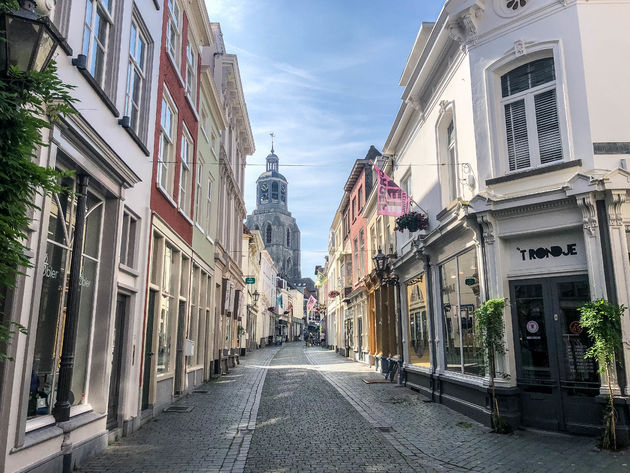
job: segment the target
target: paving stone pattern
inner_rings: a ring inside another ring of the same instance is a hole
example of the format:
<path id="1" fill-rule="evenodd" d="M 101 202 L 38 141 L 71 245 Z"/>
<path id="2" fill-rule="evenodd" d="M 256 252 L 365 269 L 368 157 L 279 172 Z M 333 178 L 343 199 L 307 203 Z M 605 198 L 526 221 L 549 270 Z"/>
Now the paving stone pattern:
<path id="1" fill-rule="evenodd" d="M 362 379 L 374 378 L 382 379 L 382 375 L 376 373 L 363 364 L 350 361 L 332 352 L 310 347 L 306 352 L 308 358 L 318 370 L 353 406 L 372 425 L 391 426 L 394 431 L 386 434 L 387 438 L 412 466 L 420 463 L 427 469 L 449 471 L 510 472 L 590 472 L 630 472 L 630 452 L 609 453 L 596 448 L 596 439 L 584 437 L 519 430 L 510 435 L 496 435 L 482 425 L 440 404 L 427 402 L 428 399 L 406 388 L 390 384 L 365 384 Z"/>
<path id="2" fill-rule="evenodd" d="M 268 365 L 279 349 L 274 347 L 256 351 L 242 359 L 241 363 L 228 374 L 201 386 L 197 390 L 207 390 L 208 393 L 191 394 L 180 399 L 174 405 L 194 407 L 189 413 L 163 413 L 146 424 L 138 431 L 109 447 L 106 452 L 79 468 L 81 472 L 101 473 L 112 472 L 143 472 L 152 473 L 205 472 L 209 473 L 242 472 L 244 467 L 260 400 Z"/>
<path id="3" fill-rule="evenodd" d="M 187 395 L 174 404 L 193 407 L 189 413 L 163 413 L 80 468 L 82 472 L 98 473 L 119 472 L 177 473 L 182 472 L 232 473 L 349 472 L 572 472 L 630 472 L 630 452 L 608 453 L 595 449 L 596 439 L 522 431 L 506 436 L 493 434 L 484 426 L 439 404 L 426 402 L 426 398 L 406 388 L 391 384 L 365 384 L 364 378 L 383 379 L 362 363 L 354 363 L 320 347 L 305 348 L 301 343 L 290 343 L 281 348 L 268 348 L 249 353 L 231 373 L 197 388 L 209 392 Z"/>
<path id="4" fill-rule="evenodd" d="M 336 389 L 317 373 L 313 366 L 308 362 L 302 345 L 292 344 L 277 354 L 270 365 L 258 414 L 257 425 L 249 451 L 245 472 L 249 473 L 286 472 L 411 472 L 425 470 L 411 468 L 404 459 L 387 441 L 382 433 L 370 425 Z"/>

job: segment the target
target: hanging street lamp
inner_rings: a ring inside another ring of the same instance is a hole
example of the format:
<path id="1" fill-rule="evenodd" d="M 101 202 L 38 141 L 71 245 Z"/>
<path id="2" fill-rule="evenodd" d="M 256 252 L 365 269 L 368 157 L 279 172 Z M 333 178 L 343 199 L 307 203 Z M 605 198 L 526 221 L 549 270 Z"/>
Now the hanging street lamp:
<path id="1" fill-rule="evenodd" d="M 47 67 L 58 44 L 56 36 L 47 17 L 40 17 L 35 12 L 36 2 L 31 0 L 20 0 L 20 9 L 15 12 L 5 12 L 0 14 L 0 75 L 7 77 L 11 67 L 16 67 L 20 72 L 36 71 L 41 72 Z"/>

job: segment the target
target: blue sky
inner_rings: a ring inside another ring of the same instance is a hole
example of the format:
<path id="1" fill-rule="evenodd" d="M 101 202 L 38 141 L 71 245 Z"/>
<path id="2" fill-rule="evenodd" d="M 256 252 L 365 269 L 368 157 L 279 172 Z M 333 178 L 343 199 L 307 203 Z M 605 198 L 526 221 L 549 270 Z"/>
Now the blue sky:
<path id="1" fill-rule="evenodd" d="M 256 153 L 248 159 L 245 196 L 248 214 L 255 208 L 255 181 L 264 168 L 265 157 L 270 151 L 270 131 L 275 133 L 275 150 L 280 160 L 280 170 L 289 182 L 288 205 L 301 230 L 302 275 L 313 277 L 314 265 L 323 263 L 327 250 L 329 228 L 343 193 L 343 187 L 356 158 L 363 158 L 372 143 L 380 150 L 389 132 L 399 106 L 402 89 L 398 84 L 405 63 L 422 21 L 435 21 L 443 4 L 441 0 L 398 0 L 394 2 L 365 0 L 206 0 L 211 21 L 220 21 L 228 53 L 237 54 L 246 101 L 256 146 Z"/>

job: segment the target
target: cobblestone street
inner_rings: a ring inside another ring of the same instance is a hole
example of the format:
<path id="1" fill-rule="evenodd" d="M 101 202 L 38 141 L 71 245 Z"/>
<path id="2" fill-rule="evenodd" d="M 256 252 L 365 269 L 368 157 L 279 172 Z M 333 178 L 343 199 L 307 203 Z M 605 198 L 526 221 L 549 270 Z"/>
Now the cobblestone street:
<path id="1" fill-rule="evenodd" d="M 313 472 L 408 472 L 441 471 L 551 472 L 613 472 L 630 471 L 628 452 L 613 454 L 596 450 L 594 439 L 520 431 L 508 436 L 493 435 L 487 428 L 438 404 L 424 402 L 424 398 L 408 389 L 391 384 L 365 384 L 362 379 L 381 377 L 363 365 L 346 360 L 332 352 L 293 343 L 280 348 L 267 348 L 247 355 L 232 372 L 197 389 L 208 393 L 193 393 L 178 401 L 177 405 L 192 407 L 191 412 L 162 414 L 135 433 L 111 446 L 106 452 L 81 467 L 82 472 Z"/>

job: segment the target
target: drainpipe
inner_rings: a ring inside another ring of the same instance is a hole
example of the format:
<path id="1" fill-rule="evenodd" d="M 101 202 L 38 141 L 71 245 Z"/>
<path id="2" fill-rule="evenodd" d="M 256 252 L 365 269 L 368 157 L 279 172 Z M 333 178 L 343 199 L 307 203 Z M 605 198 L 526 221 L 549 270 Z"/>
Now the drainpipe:
<path id="1" fill-rule="evenodd" d="M 85 175 L 79 175 L 77 179 L 77 212 L 74 233 L 68 288 L 66 317 L 64 324 L 63 344 L 58 377 L 57 397 L 53 412 L 56 422 L 64 422 L 69 420 L 71 404 L 70 399 L 72 377 L 74 364 L 75 350 L 80 304 L 80 295 L 81 291 L 80 278 L 84 235 L 87 210 L 87 192 L 89 177 Z"/>
<path id="2" fill-rule="evenodd" d="M 436 338 L 435 329 L 435 319 L 433 310 L 432 281 L 430 270 L 431 272 L 430 257 L 425 254 L 420 254 L 424 264 L 423 268 L 426 282 L 426 296 L 427 309 L 430 320 L 430 326 L 431 348 L 433 355 L 431 362 L 431 400 L 435 401 L 435 382 L 436 384 L 435 376 L 437 365 L 437 350 L 435 336 Z"/>

